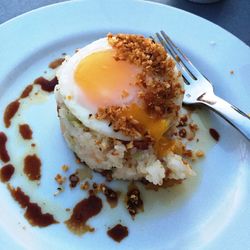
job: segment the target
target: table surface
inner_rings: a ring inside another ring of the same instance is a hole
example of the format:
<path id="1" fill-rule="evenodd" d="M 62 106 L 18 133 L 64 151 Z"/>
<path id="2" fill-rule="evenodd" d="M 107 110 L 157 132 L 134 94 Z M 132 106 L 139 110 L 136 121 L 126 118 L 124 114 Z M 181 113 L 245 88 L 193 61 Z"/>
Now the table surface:
<path id="1" fill-rule="evenodd" d="M 152 0 L 152 1 L 176 7 L 182 9 L 200 16 L 209 20 L 217 24 L 230 32 L 236 36 L 244 42 L 249 46 L 250 46 L 250 0 L 222 0 L 216 3 L 210 4 L 199 4 L 190 2 L 186 0 Z M 59 2 L 62 2 L 66 0 L 62 0 L 0 0 L 0 24 L 14 17 L 23 13 L 42 6 Z"/>

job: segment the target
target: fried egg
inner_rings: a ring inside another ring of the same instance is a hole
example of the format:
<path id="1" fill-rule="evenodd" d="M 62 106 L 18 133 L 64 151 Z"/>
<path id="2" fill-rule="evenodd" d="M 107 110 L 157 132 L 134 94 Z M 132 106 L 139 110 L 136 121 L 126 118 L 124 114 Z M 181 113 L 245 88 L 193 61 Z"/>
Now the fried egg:
<path id="1" fill-rule="evenodd" d="M 137 87 L 132 85 L 141 69 L 125 61 L 116 61 L 114 58 L 114 51 L 107 41 L 107 38 L 102 38 L 77 51 L 73 56 L 66 59 L 57 72 L 57 76 L 59 84 L 55 89 L 63 96 L 65 105 L 69 108 L 73 115 L 77 118 L 86 126 L 109 137 L 125 140 L 130 139 L 118 132 L 114 132 L 111 126 L 106 122 L 95 119 L 94 115 L 100 107 L 115 105 L 122 106 L 130 103 L 136 99 L 138 90 Z"/>
<path id="2" fill-rule="evenodd" d="M 101 38 L 79 50 L 71 57 L 66 59 L 57 72 L 58 84 L 55 91 L 59 91 L 64 100 L 63 101 L 67 107 L 77 119 L 79 119 L 85 126 L 106 136 L 123 140 L 132 140 L 120 132 L 115 132 L 108 122 L 95 119 L 95 114 L 99 108 L 111 106 L 123 106 L 125 105 L 129 107 L 127 115 L 131 116 L 142 124 L 153 137 L 159 139 L 167 129 L 168 125 L 168 121 L 164 120 L 157 121 L 148 115 L 138 104 L 139 100 L 138 97 L 139 87 L 135 85 L 137 75 L 143 70 L 139 67 L 134 65 L 126 61 L 118 61 L 114 59 L 115 51 L 109 44 L 107 38 Z"/>

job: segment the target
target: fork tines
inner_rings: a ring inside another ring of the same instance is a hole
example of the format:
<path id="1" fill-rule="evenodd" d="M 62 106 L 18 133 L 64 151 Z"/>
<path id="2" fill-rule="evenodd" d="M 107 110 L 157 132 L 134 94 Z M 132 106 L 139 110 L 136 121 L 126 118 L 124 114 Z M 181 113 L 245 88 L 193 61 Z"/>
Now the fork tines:
<path id="1" fill-rule="evenodd" d="M 202 76 L 202 75 L 198 70 L 191 62 L 180 50 L 172 41 L 167 34 L 163 31 L 160 31 L 161 34 L 157 33 L 155 34 L 161 44 L 174 59 L 175 60 L 177 65 L 182 73 L 184 79 L 187 84 L 189 84 L 194 81 L 198 79 L 197 78 Z"/>

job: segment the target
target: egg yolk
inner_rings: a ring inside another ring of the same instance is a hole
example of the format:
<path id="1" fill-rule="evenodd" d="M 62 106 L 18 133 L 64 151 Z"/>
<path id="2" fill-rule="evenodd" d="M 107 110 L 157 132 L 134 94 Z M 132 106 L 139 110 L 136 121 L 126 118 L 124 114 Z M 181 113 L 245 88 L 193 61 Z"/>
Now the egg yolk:
<path id="1" fill-rule="evenodd" d="M 115 53 L 112 49 L 108 50 L 96 52 L 84 58 L 78 65 L 75 71 L 74 77 L 77 84 L 84 94 L 89 104 L 97 108 L 102 107 L 116 105 L 122 106 L 124 104 L 128 107 L 126 108 L 123 115 L 130 117 L 138 121 L 155 141 L 155 144 L 154 148 L 158 156 L 163 157 L 172 146 L 173 148 L 173 143 L 169 141 L 163 136 L 169 127 L 169 121 L 166 119 L 156 119 L 152 117 L 140 106 L 133 101 L 137 98 L 138 89 L 134 84 L 136 81 L 136 76 L 141 72 L 139 68 L 125 61 L 116 61 L 114 58 Z M 129 101 L 126 104 L 126 97 L 122 96 L 125 90 L 128 96 L 130 96 Z"/>
<path id="2" fill-rule="evenodd" d="M 161 158 L 165 156 L 169 151 L 174 151 L 175 147 L 175 141 L 173 140 L 171 140 L 165 137 L 162 137 L 155 143 L 154 148 L 155 153 L 156 151 L 157 156 Z"/>
<path id="3" fill-rule="evenodd" d="M 125 111 L 124 114 L 128 117 L 132 116 L 137 121 L 144 126 L 145 129 L 154 140 L 155 141 L 154 146 L 154 150 L 158 157 L 162 158 L 163 157 L 170 151 L 174 149 L 175 149 L 175 144 L 174 140 L 167 139 L 164 135 L 167 130 L 168 130 L 169 126 L 169 121 L 166 119 L 156 119 L 147 114 L 145 110 L 133 102 Z"/>
<path id="4" fill-rule="evenodd" d="M 149 134 L 155 141 L 159 141 L 160 139 L 167 130 L 169 125 L 167 120 L 165 119 L 157 119 L 152 117 L 142 108 L 136 104 L 134 103 L 132 103 L 125 111 L 125 115 L 128 117 L 132 116 L 133 118 L 134 119 L 138 121 L 139 123 L 143 125 L 145 129 Z"/>
<path id="5" fill-rule="evenodd" d="M 83 59 L 78 65 L 74 73 L 74 77 L 76 82 L 78 86 L 82 91 L 90 105 L 97 108 L 105 106 L 120 105 L 126 102 L 125 97 L 130 96 L 137 96 L 137 87 L 132 83 L 135 83 L 137 74 L 141 71 L 139 68 L 125 61 L 116 61 L 114 58 L 115 52 L 111 49 L 93 53 Z M 125 90 L 128 96 L 121 96 Z"/>

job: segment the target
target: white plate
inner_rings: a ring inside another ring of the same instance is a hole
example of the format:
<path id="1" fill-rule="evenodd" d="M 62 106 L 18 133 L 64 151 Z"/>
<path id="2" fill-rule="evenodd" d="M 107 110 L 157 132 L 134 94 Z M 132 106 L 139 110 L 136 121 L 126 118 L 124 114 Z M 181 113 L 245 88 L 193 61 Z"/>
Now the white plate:
<path id="1" fill-rule="evenodd" d="M 212 125 L 221 133 L 221 140 L 209 150 L 205 159 L 198 167 L 202 170 L 196 180 L 188 181 L 182 186 L 158 193 L 150 192 L 144 197 L 145 205 L 145 212 L 138 215 L 135 221 L 131 220 L 122 204 L 112 211 L 106 203 L 100 215 L 90 220 L 90 224 L 96 228 L 96 233 L 88 233 L 81 237 L 70 234 L 63 224 L 53 225 L 42 229 L 31 227 L 23 217 L 23 210 L 11 198 L 4 184 L 0 184 L 0 243 L 0 249 L 151 249 L 250 249 L 250 200 L 249 163 L 250 148 L 248 142 L 236 131 L 215 115 L 212 115 Z M 27 13 L 1 25 L 0 30 L 1 43 L 0 52 L 1 57 L 0 68 L 0 112 L 3 113 L 5 106 L 19 95 L 24 86 L 42 74 L 51 60 L 60 56 L 62 52 L 72 53 L 76 47 L 80 47 L 110 32 L 140 33 L 146 35 L 150 35 L 157 31 L 164 29 L 200 69 L 214 84 L 216 93 L 246 111 L 250 112 L 250 90 L 249 86 L 250 72 L 250 50 L 243 42 L 219 27 L 201 18 L 186 12 L 167 6 L 140 1 L 92 1 L 71 1 L 49 6 Z M 53 194 L 56 188 L 54 177 L 60 170 L 60 166 L 65 163 L 70 164 L 72 171 L 76 166 L 73 156 L 61 136 L 56 113 L 55 102 L 52 95 L 45 101 L 22 110 L 20 120 L 28 120 L 34 132 L 34 140 L 38 146 L 38 152 L 43 162 L 41 186 L 37 189 L 36 185 L 27 184 L 21 174 L 23 153 L 29 148 L 19 137 L 15 126 L 6 130 L 1 122 L 0 129 L 9 135 L 8 149 L 11 153 L 13 163 L 20 169 L 13 178 L 12 183 L 22 185 L 23 189 L 28 192 L 33 200 L 46 202 L 45 210 L 56 212 L 56 218 L 68 218 L 64 211 L 65 207 L 71 207 L 87 194 L 80 190 L 66 191 L 54 199 Z M 129 236 L 119 244 L 107 237 L 106 233 L 107 227 L 118 223 L 119 218 L 129 229 Z M 124 184 L 119 182 L 114 184 L 122 189 Z M 234 74 L 230 75 L 230 70 L 234 70 Z"/>

